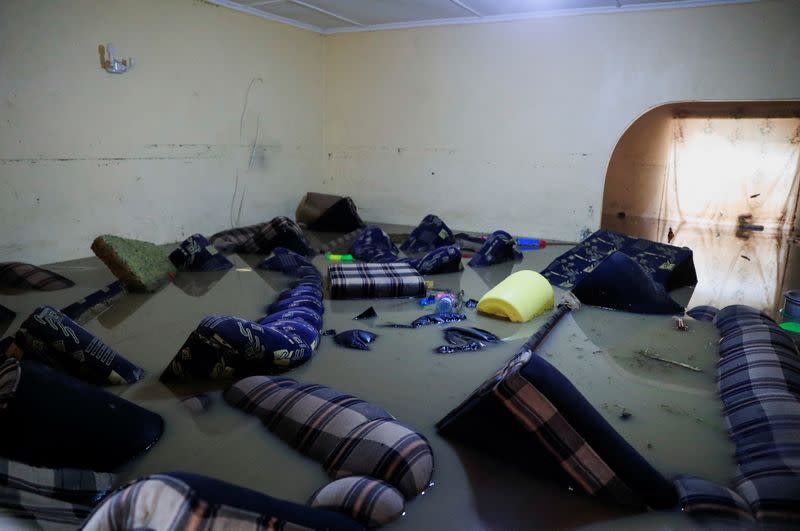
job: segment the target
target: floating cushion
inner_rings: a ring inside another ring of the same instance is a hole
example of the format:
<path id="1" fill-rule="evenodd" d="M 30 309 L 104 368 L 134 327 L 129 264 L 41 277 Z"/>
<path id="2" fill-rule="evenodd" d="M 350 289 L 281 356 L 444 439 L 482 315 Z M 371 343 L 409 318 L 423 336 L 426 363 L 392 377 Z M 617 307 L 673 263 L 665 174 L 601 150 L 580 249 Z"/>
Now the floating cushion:
<path id="1" fill-rule="evenodd" d="M 73 376 L 97 385 L 110 385 L 136 382 L 144 376 L 144 370 L 131 363 L 92 334 L 59 311 L 49 306 L 42 306 L 34 311 L 21 325 L 15 336 L 15 342 L 25 358 L 35 359 Z"/>
<path id="2" fill-rule="evenodd" d="M 308 256 L 314 253 L 304 235 L 302 230 L 295 222 L 284 216 L 274 218 L 268 222 L 249 226 L 231 229 L 217 233 L 210 238 L 211 242 L 220 250 L 226 252 L 268 254 L 278 247 L 282 247 L 296 252 L 304 256 Z"/>
<path id="3" fill-rule="evenodd" d="M 686 312 L 687 315 L 699 321 L 713 321 L 719 311 L 716 307 L 712 306 L 704 305 L 694 307 Z"/>
<path id="4" fill-rule="evenodd" d="M 266 325 L 273 321 L 284 320 L 296 320 L 298 319 L 306 322 L 314 327 L 318 332 L 322 327 L 322 320 L 320 315 L 311 309 L 302 307 L 292 308 L 293 309 L 282 310 L 278 312 L 267 315 L 258 320 L 258 324 L 262 325 Z"/>
<path id="5" fill-rule="evenodd" d="M 315 312 L 321 316 L 324 312 L 324 305 L 320 299 L 313 296 L 301 296 L 292 297 L 279 300 L 268 306 L 267 311 L 270 314 L 298 308 L 307 308 Z"/>
<path id="6" fill-rule="evenodd" d="M 633 258 L 617 250 L 605 258 L 589 274 L 582 276 L 572 289 L 572 293 L 584 304 L 636 313 L 659 314 L 683 314 L 684 308 L 669 297 L 663 284 L 656 281 Z"/>
<path id="7" fill-rule="evenodd" d="M 238 381 L 225 392 L 225 400 L 231 405 L 257 415 L 271 431 L 296 449 L 320 462 L 333 478 L 357 475 L 364 475 L 385 481 L 399 490 L 407 499 L 416 496 L 428 486 L 433 470 L 433 456 L 430 446 L 423 436 L 394 420 L 387 412 L 360 399 L 320 385 L 299 384 L 288 379 L 257 376 Z"/>
<path id="8" fill-rule="evenodd" d="M 258 492 L 211 478 L 182 472 L 172 472 L 144 477 L 126 486 L 107 498 L 93 513 L 82 528 L 86 531 L 126 531 L 132 529 L 202 529 L 206 530 L 323 529 L 334 531 L 358 531 L 364 529 L 357 522 L 337 512 L 305 506 L 271 497 Z"/>
<path id="9" fill-rule="evenodd" d="M 456 243 L 452 230 L 436 215 L 430 214 L 425 216 L 418 226 L 412 231 L 409 237 L 400 247 L 401 251 L 413 253 L 429 251 L 438 247 L 450 245 Z"/>
<path id="10" fill-rule="evenodd" d="M 676 478 L 674 482 L 678 492 L 678 508 L 693 517 L 709 516 L 713 518 L 726 517 L 751 522 L 753 518 L 746 502 L 740 495 L 728 488 L 707 480 L 691 476 L 681 475 Z"/>
<path id="11" fill-rule="evenodd" d="M 218 251 L 205 236 L 198 234 L 194 234 L 182 242 L 169 256 L 170 261 L 181 271 L 217 271 L 230 269 L 234 264 Z"/>
<path id="12" fill-rule="evenodd" d="M 4 364 L 2 373 L 9 369 L 18 372 L 18 380 L 0 419 L 0 425 L 3 435 L 0 439 L 0 455 L 35 466 L 58 468 L 74 468 L 101 471 L 111 471 L 149 450 L 159 440 L 165 424 L 160 416 L 112 394 L 51 369 L 35 361 L 9 359 Z"/>
<path id="13" fill-rule="evenodd" d="M 123 282 L 127 290 L 134 292 L 155 292 L 169 281 L 169 275 L 175 273 L 176 269 L 162 249 L 153 243 L 110 235 L 101 235 L 96 238 L 92 244 L 91 249 L 105 264 L 118 279 Z"/>
<path id="14" fill-rule="evenodd" d="M 358 214 L 356 205 L 350 197 L 344 197 L 333 195 L 308 192 L 296 209 L 296 218 L 299 223 L 305 223 L 311 230 L 323 232 L 349 232 L 365 226 Z"/>
<path id="15" fill-rule="evenodd" d="M 554 307 L 554 298 L 553 289 L 549 282 L 541 275 L 533 271 L 524 270 L 512 274 L 484 295 L 478 303 L 477 310 L 483 313 L 507 319 L 516 323 L 526 322 Z"/>
<path id="16" fill-rule="evenodd" d="M 19 262 L 4 262 L 0 264 L 0 287 L 4 288 L 21 289 L 30 289 L 44 291 L 50 291 L 64 289 L 74 286 L 74 282 L 54 272 L 30 264 Z"/>
<path id="17" fill-rule="evenodd" d="M 297 331 L 298 327 L 276 326 L 272 323 L 261 325 L 237 317 L 217 315 L 212 315 L 203 319 L 159 378 L 164 382 L 200 379 L 224 379 L 284 371 L 306 362 L 313 355 L 313 348 Z M 298 320 L 295 324 L 303 323 Z"/>
<path id="18" fill-rule="evenodd" d="M 392 522 L 401 516 L 404 510 L 404 500 L 402 495 L 390 485 L 382 481 L 363 476 L 353 476 L 334 481 L 318 490 L 311 498 L 309 502 L 311 506 L 340 512 L 349 516 L 369 528 L 377 528 Z"/>
<path id="19" fill-rule="evenodd" d="M 469 262 L 468 265 L 472 267 L 483 267 L 523 258 L 522 253 L 518 250 L 516 240 L 509 233 L 499 230 L 491 234 Z"/>
<path id="20" fill-rule="evenodd" d="M 297 270 L 303 266 L 311 266 L 311 263 L 303 256 L 283 247 L 276 247 L 273 251 L 273 255 L 265 259 L 257 265 L 258 268 L 268 270 L 279 271 L 285 274 L 296 276 Z"/>

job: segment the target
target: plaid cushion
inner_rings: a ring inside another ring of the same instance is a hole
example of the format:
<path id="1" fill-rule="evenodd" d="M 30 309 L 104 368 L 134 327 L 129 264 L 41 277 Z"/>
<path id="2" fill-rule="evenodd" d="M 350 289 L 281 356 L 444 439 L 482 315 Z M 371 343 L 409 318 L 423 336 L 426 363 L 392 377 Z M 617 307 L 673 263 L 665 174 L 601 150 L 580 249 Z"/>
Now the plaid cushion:
<path id="1" fill-rule="evenodd" d="M 492 388 L 493 393 L 526 430 L 535 434 L 572 479 L 589 494 L 608 493 L 613 499 L 629 504 L 638 504 L 639 497 L 627 486 L 542 393 L 533 384 L 519 373 L 522 368 L 534 355 L 526 349 L 504 368 L 497 382 Z"/>
<path id="2" fill-rule="evenodd" d="M 679 508 L 692 516 L 700 516 L 705 515 L 714 517 L 725 516 L 747 521 L 753 520 L 747 504 L 740 495 L 730 489 L 710 481 L 690 476 L 681 475 L 677 477 L 674 482 L 679 496 Z"/>
<path id="3" fill-rule="evenodd" d="M 310 506 L 339 511 L 348 515 L 357 521 L 370 528 L 380 527 L 394 521 L 403 514 L 404 506 L 404 499 L 400 493 L 390 485 L 382 481 L 363 476 L 354 476 L 333 481 L 319 490 L 311 497 L 309 502 Z"/>
<path id="4" fill-rule="evenodd" d="M 221 255 L 218 251 L 205 236 L 198 234 L 194 234 L 182 242 L 169 256 L 169 260 L 181 271 L 217 271 L 230 269 L 234 266 L 225 256 Z"/>
<path id="5" fill-rule="evenodd" d="M 400 249 L 406 252 L 422 252 L 431 250 L 438 247 L 450 245 L 456 243 L 453 233 L 449 227 L 438 217 L 432 214 L 425 216 L 418 226 L 412 231 L 408 239 L 402 244 Z"/>
<path id="6" fill-rule="evenodd" d="M 360 399 L 320 385 L 301 385 L 287 379 L 280 379 L 275 383 L 273 378 L 258 376 L 240 380 L 225 393 L 225 398 L 230 404 L 256 415 L 264 422 L 265 426 L 298 451 L 322 462 L 331 453 L 341 440 L 356 427 L 370 420 L 393 418 L 387 412 Z M 294 385 L 286 385 L 287 380 Z"/>
<path id="7" fill-rule="evenodd" d="M 713 321 L 719 311 L 716 307 L 705 305 L 700 305 L 687 310 L 686 314 L 696 320 L 701 321 Z"/>
<path id="8" fill-rule="evenodd" d="M 227 252 L 269 254 L 274 248 L 279 246 L 287 248 L 305 256 L 314 254 L 301 229 L 295 222 L 286 217 L 275 217 L 269 222 L 223 231 L 212 236 L 211 241 L 217 249 Z"/>
<path id="9" fill-rule="evenodd" d="M 485 242 L 468 263 L 470 267 L 483 267 L 523 258 L 522 253 L 518 250 L 516 241 L 511 235 L 504 231 L 499 230 L 494 232 L 487 238 Z"/>
<path id="10" fill-rule="evenodd" d="M 0 486 L 0 529 L 35 529 L 45 531 L 72 531 L 80 527 L 92 510 L 90 506 L 72 503 L 15 488 Z"/>
<path id="11" fill-rule="evenodd" d="M 279 500 L 257 492 L 209 478 L 181 473 L 170 473 L 144 477 L 124 487 L 105 500 L 90 516 L 83 527 L 84 531 L 120 531 L 134 529 L 152 529 L 160 531 L 177 531 L 187 529 L 217 530 L 230 529 L 259 531 L 325 529 L 346 531 L 364 529 L 343 515 Z"/>
<path id="12" fill-rule="evenodd" d="M 408 498 L 414 497 L 427 487 L 433 470 L 432 450 L 424 437 L 395 421 L 389 413 L 360 399 L 320 385 L 298 384 L 290 379 L 258 376 L 240 380 L 225 392 L 225 400 L 231 405 L 258 416 L 268 428 L 297 450 L 321 462 L 331 476 L 336 478 L 355 475 L 365 475 L 380 479 L 394 486 Z"/>
<path id="13" fill-rule="evenodd" d="M 359 298 L 414 297 L 425 296 L 426 288 L 423 277 L 407 263 L 342 263 L 329 266 L 329 276 L 332 299 Z"/>
<path id="14" fill-rule="evenodd" d="M 54 272 L 30 264 L 19 262 L 5 262 L 0 264 L 0 287 L 4 288 L 25 289 L 31 289 L 45 291 L 59 290 L 74 286 L 74 282 Z"/>
<path id="15" fill-rule="evenodd" d="M 61 311 L 66 316 L 80 324 L 87 322 L 97 315 L 105 310 L 126 293 L 122 281 L 115 281 L 107 286 L 90 294 L 84 298 L 63 308 Z"/>
<path id="16" fill-rule="evenodd" d="M 98 385 L 133 383 L 140 380 L 144 375 L 144 370 L 133 364 L 116 352 L 95 336 L 58 310 L 48 306 L 39 307 L 22 323 L 15 337 L 15 342 L 27 358 L 36 359 L 76 377 Z"/>
<path id="17" fill-rule="evenodd" d="M 719 389 L 729 433 L 736 444 L 736 456 L 738 467 L 737 490 L 746 501 L 756 518 L 763 521 L 800 520 L 800 445 L 797 440 L 800 429 L 800 357 L 791 339 L 765 314 L 750 307 L 735 305 L 721 310 L 714 321 L 722 336 L 720 343 L 721 360 L 718 365 Z"/>
<path id="18" fill-rule="evenodd" d="M 8 459 L 0 458 L 0 486 L 32 493 L 49 498 L 77 504 L 93 505 L 103 498 L 111 489 L 115 478 L 113 474 L 74 469 L 57 469 L 34 467 Z"/>
<path id="19" fill-rule="evenodd" d="M 420 434 L 392 419 L 379 419 L 366 422 L 355 428 L 343 438 L 326 460 L 323 465 L 331 477 L 338 478 L 356 475 L 366 475 L 383 480 L 397 488 L 408 499 L 415 497 L 428 487 L 433 471 L 433 456 L 431 448 L 426 439 Z"/>

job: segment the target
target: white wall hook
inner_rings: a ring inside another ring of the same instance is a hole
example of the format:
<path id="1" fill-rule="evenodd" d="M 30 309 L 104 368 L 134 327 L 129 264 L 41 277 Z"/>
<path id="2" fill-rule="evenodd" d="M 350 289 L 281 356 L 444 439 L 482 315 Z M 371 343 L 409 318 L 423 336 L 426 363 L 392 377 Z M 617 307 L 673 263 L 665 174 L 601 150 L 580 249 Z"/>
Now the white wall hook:
<path id="1" fill-rule="evenodd" d="M 120 74 L 124 73 L 129 69 L 133 67 L 133 59 L 129 57 L 120 61 L 115 58 L 113 45 L 110 42 L 106 47 L 105 53 L 106 52 L 102 67 L 108 72 L 114 74 Z"/>

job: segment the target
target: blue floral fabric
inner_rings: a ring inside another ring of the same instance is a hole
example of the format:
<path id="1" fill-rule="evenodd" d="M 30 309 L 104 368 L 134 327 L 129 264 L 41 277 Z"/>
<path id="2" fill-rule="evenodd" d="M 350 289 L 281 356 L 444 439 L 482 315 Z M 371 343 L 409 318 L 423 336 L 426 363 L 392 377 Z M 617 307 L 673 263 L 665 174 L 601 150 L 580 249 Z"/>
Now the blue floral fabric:
<path id="1" fill-rule="evenodd" d="M 399 251 L 390 238 L 381 228 L 373 225 L 365 228 L 353 244 L 352 255 L 357 260 L 372 263 L 406 263 L 423 275 L 446 273 L 459 271 L 461 267 L 461 251 L 459 245 L 450 245 L 438 247 L 420 257 L 412 258 L 399 258 Z"/>
<path id="2" fill-rule="evenodd" d="M 285 274 L 295 275 L 299 268 L 305 266 L 311 266 L 311 263 L 303 256 L 295 252 L 283 247 L 276 247 L 273 251 L 273 255 L 267 258 L 257 265 L 258 268 L 268 270 L 279 271 Z"/>
<path id="3" fill-rule="evenodd" d="M 36 309 L 22 324 L 16 334 L 15 343 L 26 359 L 35 359 L 85 381 L 99 385 L 133 383 L 144 377 L 144 370 L 131 363 L 95 336 L 58 310 L 49 306 L 43 306 Z"/>
<path id="4" fill-rule="evenodd" d="M 455 244 L 456 240 L 451 229 L 436 215 L 430 214 L 425 216 L 418 226 L 412 231 L 408 239 L 402 244 L 400 249 L 405 252 L 413 253 L 430 251 L 438 247 Z"/>
<path id="5" fill-rule="evenodd" d="M 697 281 L 693 260 L 693 254 L 690 249 L 673 246 L 636 238 L 605 230 L 599 230 L 570 250 L 556 258 L 542 273 L 553 285 L 566 289 L 571 289 L 584 277 L 591 272 L 604 260 L 617 251 L 629 256 L 636 263 L 656 282 L 664 286 L 667 291 L 686 286 L 695 285 Z"/>
<path id="6" fill-rule="evenodd" d="M 217 271 L 230 269 L 234 266 L 229 260 L 216 249 L 206 237 L 200 234 L 194 234 L 182 242 L 169 256 L 170 261 L 181 271 Z"/>
<path id="7" fill-rule="evenodd" d="M 474 255 L 467 265 L 473 267 L 484 267 L 522 258 L 522 253 L 518 250 L 516 240 L 509 233 L 499 230 L 494 232 L 489 236 L 481 247 Z"/>

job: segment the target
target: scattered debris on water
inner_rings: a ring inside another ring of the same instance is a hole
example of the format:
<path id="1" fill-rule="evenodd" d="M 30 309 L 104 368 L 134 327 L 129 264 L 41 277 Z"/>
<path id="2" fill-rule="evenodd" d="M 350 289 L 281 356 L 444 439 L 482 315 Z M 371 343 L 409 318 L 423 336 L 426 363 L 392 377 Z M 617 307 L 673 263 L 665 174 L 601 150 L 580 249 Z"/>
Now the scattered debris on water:
<path id="1" fill-rule="evenodd" d="M 674 324 L 675 328 L 676 329 L 680 331 L 688 331 L 689 329 L 688 325 L 687 325 L 682 317 L 674 316 L 673 319 Z"/>
<path id="2" fill-rule="evenodd" d="M 657 361 L 664 363 L 673 365 L 687 369 L 696 372 L 703 372 L 703 369 L 698 367 L 677 361 L 664 358 L 655 354 L 650 353 L 648 349 L 644 349 L 636 351 L 635 350 L 635 354 Z"/>

